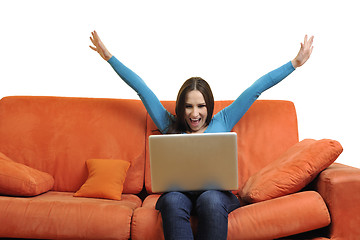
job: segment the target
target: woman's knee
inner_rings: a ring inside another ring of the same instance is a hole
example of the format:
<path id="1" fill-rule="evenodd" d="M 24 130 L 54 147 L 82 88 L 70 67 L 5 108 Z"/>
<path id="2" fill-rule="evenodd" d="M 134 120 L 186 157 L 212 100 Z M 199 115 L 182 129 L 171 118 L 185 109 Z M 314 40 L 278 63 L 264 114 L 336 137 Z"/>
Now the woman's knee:
<path id="1" fill-rule="evenodd" d="M 223 198 L 223 193 L 219 191 L 213 190 L 208 190 L 200 195 L 197 200 L 196 205 L 197 210 L 213 211 L 214 210 L 222 210 L 226 211 L 226 207 Z"/>
<path id="2" fill-rule="evenodd" d="M 181 208 L 182 209 L 187 209 L 191 208 L 191 204 L 192 204 L 189 198 L 184 194 L 180 192 L 170 192 L 163 194 L 159 199 L 156 205 L 156 209 L 160 210 L 160 211 L 164 210 L 177 209 Z"/>

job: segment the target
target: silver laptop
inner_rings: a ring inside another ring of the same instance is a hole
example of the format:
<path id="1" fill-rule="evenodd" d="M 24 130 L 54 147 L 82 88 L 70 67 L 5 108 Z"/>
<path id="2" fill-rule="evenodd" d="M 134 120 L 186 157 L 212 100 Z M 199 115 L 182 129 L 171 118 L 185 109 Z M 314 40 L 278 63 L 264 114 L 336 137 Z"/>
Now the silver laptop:
<path id="1" fill-rule="evenodd" d="M 173 191 L 195 191 L 215 189 L 218 190 L 238 190 L 238 172 L 237 149 L 237 138 L 236 133 L 232 132 L 226 133 L 183 134 L 153 135 L 149 137 L 150 163 L 152 190 L 155 193 Z"/>

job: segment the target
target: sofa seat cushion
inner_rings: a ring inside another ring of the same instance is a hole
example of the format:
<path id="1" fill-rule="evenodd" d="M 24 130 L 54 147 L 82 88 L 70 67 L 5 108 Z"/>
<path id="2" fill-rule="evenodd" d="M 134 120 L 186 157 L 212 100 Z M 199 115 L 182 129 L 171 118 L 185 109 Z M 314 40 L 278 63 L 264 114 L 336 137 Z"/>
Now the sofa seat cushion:
<path id="1" fill-rule="evenodd" d="M 247 240 L 248 239 L 274 239 L 309 231 L 324 227 L 329 225 L 331 221 L 330 215 L 326 205 L 320 194 L 314 191 L 305 191 L 261 202 L 248 205 L 237 209 L 229 215 L 229 239 Z"/>
<path id="2" fill-rule="evenodd" d="M 134 209 L 141 206 L 141 201 L 136 195 L 126 194 L 122 194 L 122 201 L 117 201 L 104 199 L 86 198 L 79 198 L 73 197 L 73 193 L 69 192 L 60 192 L 50 191 L 39 196 L 27 198 L 13 197 L 0 197 L 0 222 L 2 223 L 0 227 L 0 237 L 22 238 L 63 239 L 130 239 L 130 224 Z"/>
<path id="3" fill-rule="evenodd" d="M 152 194 L 148 196 L 144 199 L 142 206 L 143 207 L 151 208 L 155 208 L 157 201 L 161 195 L 162 194 Z"/>
<path id="4" fill-rule="evenodd" d="M 320 228 L 329 225 L 330 221 L 330 216 L 327 208 L 322 198 L 317 192 L 311 191 L 306 191 L 262 202 L 240 207 L 229 214 L 228 239 L 248 240 L 249 239 L 273 239 L 292 235 Z M 145 234 L 151 239 L 164 239 L 163 235 L 162 220 L 160 212 L 155 209 L 155 205 L 160 195 L 149 195 L 144 201 L 142 207 L 136 209 L 134 212 L 132 228 L 132 240 L 142 239 Z M 193 228 L 196 232 L 197 219 L 196 216 L 192 216 L 190 220 Z"/>

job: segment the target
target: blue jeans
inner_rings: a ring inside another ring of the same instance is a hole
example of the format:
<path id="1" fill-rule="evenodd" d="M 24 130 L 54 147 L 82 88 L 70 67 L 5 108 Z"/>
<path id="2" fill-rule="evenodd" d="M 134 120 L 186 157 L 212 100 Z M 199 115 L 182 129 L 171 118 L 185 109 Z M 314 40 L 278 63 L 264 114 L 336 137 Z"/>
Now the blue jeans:
<path id="1" fill-rule="evenodd" d="M 228 191 L 207 190 L 209 191 L 197 192 L 169 192 L 162 195 L 158 200 L 155 208 L 160 211 L 162 216 L 163 222 L 164 235 L 166 240 L 180 239 L 185 240 L 194 239 L 190 223 L 190 217 L 192 213 L 196 214 L 198 217 L 198 225 L 196 239 L 200 240 L 203 239 L 209 240 L 214 239 L 218 240 L 227 238 L 228 224 L 228 213 L 240 207 L 240 203 L 235 195 Z"/>

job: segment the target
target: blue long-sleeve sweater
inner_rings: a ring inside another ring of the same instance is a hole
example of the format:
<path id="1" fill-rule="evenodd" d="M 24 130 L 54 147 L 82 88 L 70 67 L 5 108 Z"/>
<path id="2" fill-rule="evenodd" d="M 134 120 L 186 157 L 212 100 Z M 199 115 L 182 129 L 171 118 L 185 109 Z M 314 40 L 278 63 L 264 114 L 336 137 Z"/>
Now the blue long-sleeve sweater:
<path id="1" fill-rule="evenodd" d="M 216 114 L 212 119 L 204 133 L 229 132 L 247 111 L 254 102 L 261 94 L 261 93 L 270 88 L 278 83 L 294 71 L 295 69 L 291 63 L 291 61 L 278 68 L 266 74 L 257 80 L 238 97 L 233 103 Z M 174 118 L 163 106 L 155 95 L 142 79 L 113 56 L 108 62 L 116 72 L 130 87 L 136 91 L 142 101 L 150 116 L 158 128 L 162 133 L 166 133 L 171 122 L 169 118 Z"/>

